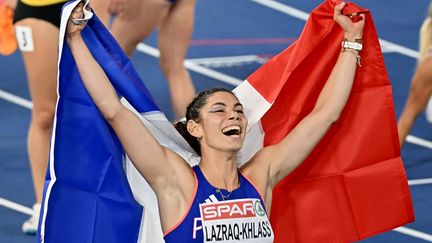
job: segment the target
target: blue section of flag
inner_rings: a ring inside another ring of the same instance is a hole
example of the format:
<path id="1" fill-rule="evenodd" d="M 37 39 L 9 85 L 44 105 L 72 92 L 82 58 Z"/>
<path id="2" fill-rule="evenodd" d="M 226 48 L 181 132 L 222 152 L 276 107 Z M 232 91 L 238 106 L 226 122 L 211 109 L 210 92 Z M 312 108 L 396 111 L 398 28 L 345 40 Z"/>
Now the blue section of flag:
<path id="1" fill-rule="evenodd" d="M 134 199 L 123 168 L 124 153 L 120 142 L 91 99 L 81 80 L 74 60 L 66 43 L 63 43 L 59 73 L 59 98 L 56 116 L 56 126 L 54 132 L 54 150 L 50 163 L 53 163 L 53 172 L 48 169 L 46 185 L 44 196 L 48 201 L 46 212 L 43 235 L 38 237 L 38 241 L 70 243 L 75 242 L 109 243 L 128 242 L 138 242 L 139 233 L 143 209 Z M 125 97 L 140 113 L 158 110 L 145 86 L 132 66 L 129 60 L 96 16 L 92 16 L 82 34 L 84 39 L 93 55 L 114 85 L 119 95 Z M 56 179 L 51 190 L 47 190 L 49 183 Z"/>

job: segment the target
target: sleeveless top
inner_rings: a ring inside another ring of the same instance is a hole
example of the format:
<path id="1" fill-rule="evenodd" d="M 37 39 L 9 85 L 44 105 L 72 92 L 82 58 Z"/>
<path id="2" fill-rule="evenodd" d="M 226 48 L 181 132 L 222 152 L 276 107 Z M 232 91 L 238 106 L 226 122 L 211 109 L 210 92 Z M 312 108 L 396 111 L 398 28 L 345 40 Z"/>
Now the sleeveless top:
<path id="1" fill-rule="evenodd" d="M 226 243 L 269 243 L 273 242 L 274 236 L 273 231 L 269 222 L 262 198 L 256 189 L 248 179 L 239 173 L 240 186 L 231 192 L 223 189 L 219 189 L 211 185 L 204 176 L 199 166 L 194 166 L 193 170 L 195 174 L 197 187 L 195 189 L 195 194 L 189 210 L 180 222 L 170 230 L 164 234 L 165 243 L 207 243 L 211 242 Z"/>

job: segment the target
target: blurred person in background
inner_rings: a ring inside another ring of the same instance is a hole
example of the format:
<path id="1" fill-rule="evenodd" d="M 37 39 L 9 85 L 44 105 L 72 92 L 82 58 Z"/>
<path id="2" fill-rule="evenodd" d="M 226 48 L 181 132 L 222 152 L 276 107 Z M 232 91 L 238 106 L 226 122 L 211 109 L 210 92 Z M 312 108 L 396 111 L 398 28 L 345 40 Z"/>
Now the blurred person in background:
<path id="1" fill-rule="evenodd" d="M 147 37 L 155 28 L 159 28 L 158 39 L 158 47 L 160 51 L 160 65 L 163 73 L 168 82 L 174 114 L 176 119 L 184 117 L 186 108 L 195 95 L 195 89 L 189 74 L 185 68 L 183 62 L 184 62 L 193 30 L 195 4 L 197 0 L 105 0 L 92 5 L 95 10 L 97 15 L 102 19 L 104 23 L 109 22 L 110 16 L 114 17 L 110 30 L 115 38 L 128 56 L 132 55 L 137 45 Z"/>
<path id="2" fill-rule="evenodd" d="M 428 15 L 424 21 L 420 30 L 419 36 L 420 42 L 420 54 L 416 70 L 413 76 L 409 93 L 406 103 L 398 122 L 398 128 L 400 145 L 403 146 L 404 143 L 408 134 L 411 130 L 416 119 L 421 112 L 426 109 L 426 116 L 428 121 L 432 123 L 432 101 L 431 97 L 432 93 L 432 2 L 430 3 Z"/>

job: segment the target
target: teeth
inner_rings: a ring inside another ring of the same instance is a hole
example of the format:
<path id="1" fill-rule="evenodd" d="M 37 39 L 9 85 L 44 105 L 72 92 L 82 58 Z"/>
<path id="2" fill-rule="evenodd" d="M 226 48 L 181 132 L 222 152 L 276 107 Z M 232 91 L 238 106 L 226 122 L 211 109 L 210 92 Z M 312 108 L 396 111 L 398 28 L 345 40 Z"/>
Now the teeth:
<path id="1" fill-rule="evenodd" d="M 238 126 L 230 126 L 225 128 L 221 131 L 224 133 L 227 132 L 231 130 L 240 130 L 240 127 Z"/>
<path id="2" fill-rule="evenodd" d="M 239 135 L 241 133 L 241 129 L 240 126 L 230 126 L 225 128 L 221 131 L 226 135 Z"/>

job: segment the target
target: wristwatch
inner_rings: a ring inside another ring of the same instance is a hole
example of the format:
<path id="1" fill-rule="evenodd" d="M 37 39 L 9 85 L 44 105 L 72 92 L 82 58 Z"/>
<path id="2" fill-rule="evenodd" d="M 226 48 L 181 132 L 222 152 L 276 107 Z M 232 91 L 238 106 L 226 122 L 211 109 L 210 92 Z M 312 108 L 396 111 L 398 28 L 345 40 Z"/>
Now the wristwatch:
<path id="1" fill-rule="evenodd" d="M 342 43 L 342 48 L 347 49 L 351 49 L 357 51 L 361 51 L 363 47 L 362 43 L 349 41 L 347 40 L 343 40 Z"/>

